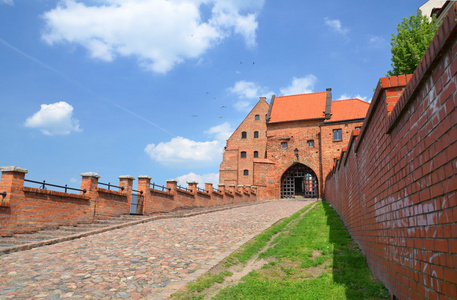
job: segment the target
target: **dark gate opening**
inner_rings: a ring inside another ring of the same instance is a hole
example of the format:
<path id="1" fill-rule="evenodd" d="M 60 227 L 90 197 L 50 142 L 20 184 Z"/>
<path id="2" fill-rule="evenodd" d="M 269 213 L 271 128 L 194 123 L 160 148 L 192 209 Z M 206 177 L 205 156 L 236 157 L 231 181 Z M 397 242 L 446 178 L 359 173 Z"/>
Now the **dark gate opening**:
<path id="1" fill-rule="evenodd" d="M 301 196 L 307 198 L 318 198 L 318 181 L 317 176 L 314 171 L 310 168 L 302 164 L 295 164 L 288 169 L 282 176 L 281 181 L 281 198 L 292 198 L 296 196 Z"/>
<path id="2" fill-rule="evenodd" d="M 132 193 L 131 203 L 130 212 L 131 215 L 142 215 L 143 213 L 143 203 L 144 195 L 143 197 L 142 193 Z"/>

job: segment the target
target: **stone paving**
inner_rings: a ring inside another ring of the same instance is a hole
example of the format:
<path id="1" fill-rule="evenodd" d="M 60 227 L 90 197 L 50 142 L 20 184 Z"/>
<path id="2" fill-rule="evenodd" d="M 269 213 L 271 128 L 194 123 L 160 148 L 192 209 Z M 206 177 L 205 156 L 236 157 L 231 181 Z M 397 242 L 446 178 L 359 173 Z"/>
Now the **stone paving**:
<path id="1" fill-rule="evenodd" d="M 307 205 L 311 201 L 274 201 L 189 217 L 157 220 L 39 248 L 0 256 L 0 299 L 146 299 L 165 299 L 185 285 L 210 269 L 243 244 L 279 220 L 290 215 Z"/>

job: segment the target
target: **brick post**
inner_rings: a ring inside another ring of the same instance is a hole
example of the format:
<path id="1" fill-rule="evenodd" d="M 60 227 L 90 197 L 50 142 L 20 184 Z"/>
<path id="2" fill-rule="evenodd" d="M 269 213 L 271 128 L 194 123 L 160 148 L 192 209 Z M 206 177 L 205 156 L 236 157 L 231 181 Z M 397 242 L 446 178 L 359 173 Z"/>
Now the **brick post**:
<path id="1" fill-rule="evenodd" d="M 144 175 L 139 175 L 138 178 L 138 191 L 143 191 L 143 194 L 146 200 L 149 195 L 151 194 L 148 192 L 150 188 L 151 177 Z"/>
<path id="2" fill-rule="evenodd" d="M 213 189 L 213 184 L 211 183 L 205 183 L 205 191 L 210 195 L 212 195 Z"/>
<path id="3" fill-rule="evenodd" d="M 218 190 L 222 193 L 224 194 L 226 189 L 225 184 L 218 184 Z"/>
<path id="4" fill-rule="evenodd" d="M 235 186 L 234 184 L 230 184 L 228 187 L 228 192 L 230 192 L 233 196 L 235 193 Z"/>
<path id="5" fill-rule="evenodd" d="M 188 190 L 194 194 L 197 194 L 197 188 L 198 182 L 193 181 L 189 181 L 188 183 L 187 181 L 188 186 Z"/>
<path id="6" fill-rule="evenodd" d="M 166 181 L 166 185 L 167 189 L 170 189 L 170 192 L 173 196 L 177 194 L 177 180 L 171 179 L 170 179 Z"/>
<path id="7" fill-rule="evenodd" d="M 251 189 L 251 193 L 253 194 L 257 194 L 257 186 L 252 186 Z"/>
<path id="8" fill-rule="evenodd" d="M 85 173 L 81 173 L 82 179 L 81 186 L 81 190 L 86 190 L 86 191 L 85 195 L 89 196 L 91 201 L 95 201 L 97 199 L 98 195 L 98 190 L 97 192 L 98 185 L 98 181 L 101 176 L 94 172 L 87 172 Z"/>
<path id="9" fill-rule="evenodd" d="M 239 191 L 237 192 L 243 194 L 244 190 L 244 185 L 238 185 L 237 191 Z"/>
<path id="10" fill-rule="evenodd" d="M 130 208 L 131 202 L 133 185 L 133 181 L 136 179 L 133 176 L 125 175 L 117 177 L 119 178 L 119 186 L 125 188 L 121 191 L 127 196 L 127 201 Z"/>
<path id="11" fill-rule="evenodd" d="M 251 185 L 245 185 L 245 192 L 249 194 L 251 193 Z"/>
<path id="12" fill-rule="evenodd" d="M 20 198 L 23 193 L 22 189 L 24 182 L 25 174 L 28 173 L 28 170 L 14 166 L 5 166 L 0 168 L 0 170 L 2 173 L 0 184 L 0 207 L 9 207 L 12 200 Z"/>

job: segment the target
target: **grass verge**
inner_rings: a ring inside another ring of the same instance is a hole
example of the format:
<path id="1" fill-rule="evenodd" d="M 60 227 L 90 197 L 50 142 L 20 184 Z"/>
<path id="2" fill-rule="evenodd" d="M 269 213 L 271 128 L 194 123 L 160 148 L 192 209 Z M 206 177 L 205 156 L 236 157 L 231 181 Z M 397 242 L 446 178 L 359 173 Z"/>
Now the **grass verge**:
<path id="1" fill-rule="evenodd" d="M 389 295 L 383 285 L 375 281 L 368 268 L 365 259 L 353 241 L 336 213 L 327 202 L 318 202 L 309 212 L 305 213 L 308 207 L 276 224 L 242 247 L 230 256 L 221 264 L 216 273 L 207 273 L 192 283 L 188 285 L 184 292 L 173 295 L 178 299 L 360 299 L 388 299 Z M 237 282 L 227 282 L 226 278 L 231 275 L 236 268 L 247 264 L 253 257 L 269 262 L 259 269 L 252 271 Z M 213 291 L 208 294 L 209 289 Z"/>

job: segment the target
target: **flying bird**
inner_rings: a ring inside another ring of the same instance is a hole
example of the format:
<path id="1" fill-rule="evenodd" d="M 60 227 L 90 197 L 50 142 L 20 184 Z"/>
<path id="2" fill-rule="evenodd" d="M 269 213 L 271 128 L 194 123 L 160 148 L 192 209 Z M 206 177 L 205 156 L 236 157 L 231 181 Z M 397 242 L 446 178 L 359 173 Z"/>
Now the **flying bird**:
<path id="1" fill-rule="evenodd" d="M 190 117 L 198 117 L 198 115 L 193 115 Z"/>
<path id="2" fill-rule="evenodd" d="M 227 108 L 227 106 L 223 106 L 220 108 Z"/>

